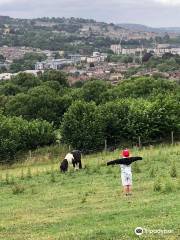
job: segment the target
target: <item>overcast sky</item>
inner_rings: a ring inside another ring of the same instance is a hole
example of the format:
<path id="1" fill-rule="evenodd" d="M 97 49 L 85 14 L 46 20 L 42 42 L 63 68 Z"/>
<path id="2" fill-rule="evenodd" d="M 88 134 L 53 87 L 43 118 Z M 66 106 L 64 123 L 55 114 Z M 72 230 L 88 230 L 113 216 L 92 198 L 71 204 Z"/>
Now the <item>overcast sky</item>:
<path id="1" fill-rule="evenodd" d="M 90 18 L 101 21 L 119 23 L 134 23 L 145 24 L 150 26 L 159 27 L 163 26 L 168 27 L 180 27 L 180 0 L 0 0 L 0 15 L 4 15 L 13 17 L 24 18 L 30 18 L 47 16 L 52 17 L 75 17 Z"/>

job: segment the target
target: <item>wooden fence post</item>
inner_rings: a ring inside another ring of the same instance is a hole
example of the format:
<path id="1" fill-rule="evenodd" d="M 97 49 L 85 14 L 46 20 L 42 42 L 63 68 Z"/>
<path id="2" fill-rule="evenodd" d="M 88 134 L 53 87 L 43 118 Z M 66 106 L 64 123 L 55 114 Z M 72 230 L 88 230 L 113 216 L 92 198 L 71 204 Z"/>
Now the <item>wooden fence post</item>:
<path id="1" fill-rule="evenodd" d="M 104 151 L 107 152 L 107 140 L 105 140 L 105 142 Z"/>
<path id="2" fill-rule="evenodd" d="M 32 157 L 32 153 L 30 149 L 29 151 L 29 157 L 31 160 Z"/>
<path id="3" fill-rule="evenodd" d="M 172 130 L 171 135 L 171 142 L 173 146 L 174 144 L 174 132 Z"/>
<path id="4" fill-rule="evenodd" d="M 140 149 L 141 147 L 141 137 L 139 135 L 138 139 L 138 143 Z"/>

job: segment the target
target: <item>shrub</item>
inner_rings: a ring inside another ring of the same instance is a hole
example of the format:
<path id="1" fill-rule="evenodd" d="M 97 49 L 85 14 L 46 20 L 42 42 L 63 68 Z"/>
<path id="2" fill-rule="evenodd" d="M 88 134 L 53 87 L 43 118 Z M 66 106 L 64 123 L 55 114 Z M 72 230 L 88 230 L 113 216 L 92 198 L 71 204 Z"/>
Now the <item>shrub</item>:
<path id="1" fill-rule="evenodd" d="M 87 103 L 79 101 L 78 101 L 71 105 L 71 106 L 65 114 L 63 120 L 61 128 L 62 132 L 62 140 L 66 143 L 71 145 L 72 147 L 83 150 L 95 150 L 100 147 L 104 145 L 104 139 L 102 125 L 100 121 L 99 120 L 99 113 L 95 103 Z"/>
<path id="2" fill-rule="evenodd" d="M 15 184 L 12 186 L 12 190 L 13 194 L 19 194 L 24 192 L 25 191 L 25 187 L 21 185 L 17 184 Z"/>
<path id="3" fill-rule="evenodd" d="M 41 146 L 47 145 L 52 143 L 55 141 L 55 137 L 54 132 L 52 125 L 48 123 L 45 121 L 36 120 L 29 122 L 25 120 L 20 117 L 7 117 L 0 115 L 0 157 L 2 161 L 2 163 L 9 163 L 9 164 L 15 161 L 15 157 L 18 152 L 36 148 L 36 147 Z"/>

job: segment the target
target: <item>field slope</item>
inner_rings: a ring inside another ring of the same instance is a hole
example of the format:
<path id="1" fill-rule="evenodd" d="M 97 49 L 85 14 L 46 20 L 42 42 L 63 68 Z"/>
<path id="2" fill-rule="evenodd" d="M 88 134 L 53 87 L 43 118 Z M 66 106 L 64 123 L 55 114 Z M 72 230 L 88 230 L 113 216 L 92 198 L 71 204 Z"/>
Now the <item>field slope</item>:
<path id="1" fill-rule="evenodd" d="M 55 159 L 53 163 L 48 162 L 39 164 L 28 164 L 17 165 L 7 169 L 3 167 L 0 170 L 0 239 L 5 240 L 53 240 L 57 239 L 61 240 L 97 240 L 104 240 L 117 239 L 121 240 L 144 239 L 169 239 L 171 240 L 180 239 L 179 227 L 180 225 L 180 192 L 178 170 L 180 166 L 179 160 L 180 152 L 180 145 L 174 146 L 161 146 L 154 148 L 149 148 L 140 150 L 136 149 L 132 150 L 134 155 L 139 155 L 144 157 L 143 161 L 133 165 L 133 195 L 130 197 L 123 196 L 120 184 L 120 171 L 118 166 L 112 167 L 106 167 L 106 161 L 118 157 L 119 151 L 111 153 L 103 153 L 87 156 L 83 156 L 83 164 L 86 168 L 81 171 L 74 172 L 71 170 L 66 174 L 60 174 L 58 170 L 58 159 Z M 150 232 L 139 237 L 135 235 L 134 230 L 137 226 L 150 230 L 165 229 L 172 232 L 164 234 Z"/>

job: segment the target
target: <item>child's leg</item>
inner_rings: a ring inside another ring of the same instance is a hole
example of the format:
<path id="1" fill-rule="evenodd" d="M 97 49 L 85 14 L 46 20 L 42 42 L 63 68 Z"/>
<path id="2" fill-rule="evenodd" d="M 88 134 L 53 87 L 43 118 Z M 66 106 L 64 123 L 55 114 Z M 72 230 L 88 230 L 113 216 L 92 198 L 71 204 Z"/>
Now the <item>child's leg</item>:
<path id="1" fill-rule="evenodd" d="M 123 186 L 123 191 L 125 195 L 127 192 L 127 186 Z"/>
<path id="2" fill-rule="evenodd" d="M 125 196 L 126 195 L 128 194 L 128 186 L 126 184 L 123 188 Z"/>
<path id="3" fill-rule="evenodd" d="M 131 185 L 127 185 L 127 192 L 130 193 L 132 192 L 132 188 Z"/>

